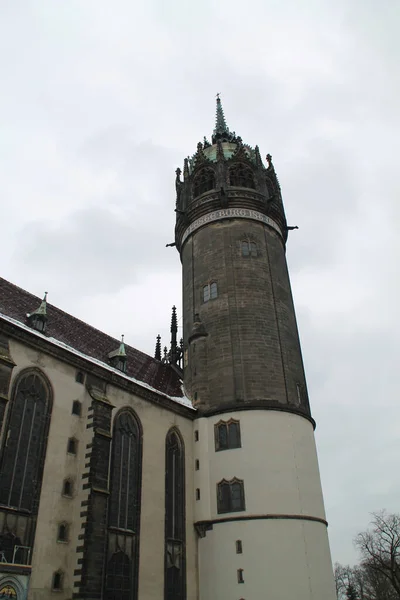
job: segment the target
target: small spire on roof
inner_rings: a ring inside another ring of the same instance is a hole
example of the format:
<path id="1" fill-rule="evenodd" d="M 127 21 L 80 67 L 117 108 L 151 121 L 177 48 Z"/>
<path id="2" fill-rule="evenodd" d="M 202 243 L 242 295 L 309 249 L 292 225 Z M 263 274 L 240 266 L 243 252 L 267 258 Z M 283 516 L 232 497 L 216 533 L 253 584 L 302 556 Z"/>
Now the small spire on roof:
<path id="1" fill-rule="evenodd" d="M 124 341 L 124 335 L 122 335 L 120 344 L 118 349 L 110 352 L 108 356 L 112 365 L 113 366 L 123 372 L 126 372 L 127 362 L 127 358 L 125 346 Z"/>
<path id="2" fill-rule="evenodd" d="M 119 348 L 118 355 L 121 356 L 125 356 L 126 358 L 126 354 L 124 340 L 124 334 L 122 334 L 121 337 L 121 342 Z"/>
<path id="3" fill-rule="evenodd" d="M 32 313 L 27 313 L 27 318 L 30 325 L 36 330 L 44 332 L 46 326 L 47 316 L 47 298 L 48 292 L 45 292 L 43 299 L 39 307 Z"/>
<path id="4" fill-rule="evenodd" d="M 161 361 L 162 358 L 161 353 L 161 338 L 160 334 L 158 334 L 156 340 L 155 354 L 154 356 L 157 360 Z"/>

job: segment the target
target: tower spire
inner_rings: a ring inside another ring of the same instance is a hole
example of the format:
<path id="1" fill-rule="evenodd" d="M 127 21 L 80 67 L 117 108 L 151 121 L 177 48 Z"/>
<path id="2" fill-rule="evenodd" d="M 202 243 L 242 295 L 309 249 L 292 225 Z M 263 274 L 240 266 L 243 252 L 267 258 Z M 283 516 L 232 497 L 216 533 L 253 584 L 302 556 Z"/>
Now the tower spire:
<path id="1" fill-rule="evenodd" d="M 170 332 L 171 330 L 171 347 L 170 349 L 171 363 L 174 364 L 176 363 L 177 355 L 177 333 L 178 329 L 177 322 L 176 308 L 174 305 L 172 308 L 171 327 Z"/>
<path id="2" fill-rule="evenodd" d="M 227 142 L 233 141 L 235 134 L 231 133 L 227 125 L 219 93 L 218 92 L 216 102 L 216 122 L 212 137 L 212 143 L 214 144 L 218 142 L 218 141 Z"/>

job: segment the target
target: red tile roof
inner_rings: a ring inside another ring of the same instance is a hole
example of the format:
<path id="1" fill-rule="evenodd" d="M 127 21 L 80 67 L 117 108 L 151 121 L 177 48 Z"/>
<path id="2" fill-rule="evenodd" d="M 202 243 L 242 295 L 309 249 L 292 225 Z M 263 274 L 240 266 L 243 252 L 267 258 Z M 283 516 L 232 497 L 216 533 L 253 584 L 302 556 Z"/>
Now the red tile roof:
<path id="1" fill-rule="evenodd" d="M 119 347 L 120 341 L 102 332 L 52 305 L 47 302 L 47 314 L 46 337 L 53 338 L 88 356 L 109 365 L 108 354 Z M 180 378 L 170 365 L 166 365 L 138 350 L 125 344 L 127 359 L 127 375 L 138 380 L 169 396 L 178 397 L 183 397 Z M 39 306 L 42 299 L 35 296 L 0 277 L 0 313 L 27 325 L 26 315 L 35 311 Z"/>

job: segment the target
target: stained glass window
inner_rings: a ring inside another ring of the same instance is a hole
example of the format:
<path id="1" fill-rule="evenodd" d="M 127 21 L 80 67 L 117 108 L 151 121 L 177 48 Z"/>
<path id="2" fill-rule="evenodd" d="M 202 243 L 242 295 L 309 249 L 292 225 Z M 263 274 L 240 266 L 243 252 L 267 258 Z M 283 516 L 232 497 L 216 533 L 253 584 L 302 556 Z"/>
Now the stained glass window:
<path id="1" fill-rule="evenodd" d="M 140 424 L 138 419 L 131 409 L 124 409 L 115 416 L 112 442 L 111 481 L 109 508 L 108 559 L 106 567 L 105 588 L 105 600 L 137 600 L 138 596 L 139 527 L 140 519 L 142 444 L 142 434 Z"/>
<path id="2" fill-rule="evenodd" d="M 0 504 L 31 511 L 36 510 L 40 492 L 44 458 L 47 444 L 48 427 L 51 410 L 51 402 L 49 388 L 41 374 L 32 371 L 21 375 L 15 384 L 11 402 L 6 434 L 6 442 L 3 452 L 0 469 Z"/>

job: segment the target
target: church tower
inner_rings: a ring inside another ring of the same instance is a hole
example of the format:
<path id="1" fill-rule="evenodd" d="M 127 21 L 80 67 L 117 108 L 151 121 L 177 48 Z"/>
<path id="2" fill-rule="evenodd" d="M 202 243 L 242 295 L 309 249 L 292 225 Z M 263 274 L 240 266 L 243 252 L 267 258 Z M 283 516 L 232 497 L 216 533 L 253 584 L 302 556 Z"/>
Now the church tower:
<path id="1" fill-rule="evenodd" d="M 211 142 L 204 138 L 193 157 L 185 160 L 183 174 L 177 169 L 176 186 L 177 193 L 175 242 L 181 258 L 183 274 L 183 339 L 185 391 L 198 410 L 194 425 L 194 481 L 195 525 L 198 535 L 199 600 L 262 600 L 335 600 L 335 591 L 314 434 L 315 424 L 311 415 L 300 345 L 285 255 L 288 230 L 279 183 L 269 154 L 264 165 L 258 147 L 252 148 L 227 127 L 221 103 L 218 96 L 216 123 Z"/>

